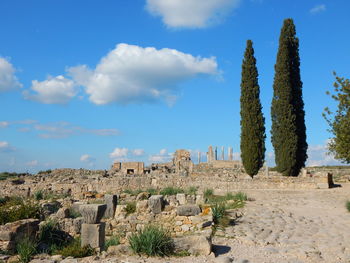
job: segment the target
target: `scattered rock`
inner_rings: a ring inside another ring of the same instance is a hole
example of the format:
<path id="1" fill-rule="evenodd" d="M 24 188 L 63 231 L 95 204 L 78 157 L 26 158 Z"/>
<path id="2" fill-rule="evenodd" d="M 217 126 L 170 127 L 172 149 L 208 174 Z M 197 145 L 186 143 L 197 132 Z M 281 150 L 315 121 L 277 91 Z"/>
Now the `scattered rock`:
<path id="1" fill-rule="evenodd" d="M 164 205 L 163 200 L 163 195 L 154 195 L 150 197 L 148 201 L 148 205 L 151 210 L 152 213 L 157 214 L 161 213 L 162 210 Z"/>
<path id="2" fill-rule="evenodd" d="M 177 215 L 182 216 L 195 216 L 201 213 L 201 210 L 199 206 L 197 205 L 183 205 L 178 207 L 177 208 Z"/>
<path id="3" fill-rule="evenodd" d="M 81 205 L 80 208 L 80 212 L 82 215 L 84 219 L 84 223 L 89 224 L 99 224 L 104 214 L 107 207 L 107 205 L 105 204 L 88 204 L 86 205 Z"/>

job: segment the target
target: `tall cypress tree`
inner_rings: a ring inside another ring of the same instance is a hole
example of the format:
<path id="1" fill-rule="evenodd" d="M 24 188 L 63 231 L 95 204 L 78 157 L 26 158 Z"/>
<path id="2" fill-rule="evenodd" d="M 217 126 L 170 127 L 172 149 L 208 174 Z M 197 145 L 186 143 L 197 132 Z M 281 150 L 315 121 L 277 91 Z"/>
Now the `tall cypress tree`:
<path id="1" fill-rule="evenodd" d="M 296 36 L 296 31 L 294 23 L 292 19 L 286 19 L 281 30 L 277 60 L 275 66 L 275 74 L 273 86 L 274 91 L 271 109 L 272 125 L 272 143 L 275 150 L 275 158 L 277 170 L 287 176 L 297 176 L 303 166 L 304 168 L 307 157 L 307 150 L 305 118 L 304 105 L 302 97 L 302 82 L 300 76 L 299 40 Z"/>
<path id="2" fill-rule="evenodd" d="M 241 93 L 240 104 L 241 108 L 240 112 L 241 116 L 241 139 L 240 141 L 241 157 L 243 165 L 247 174 L 253 176 L 257 174 L 259 170 L 263 165 L 265 154 L 265 129 L 264 122 L 265 120 L 262 113 L 262 108 L 259 97 L 260 93 L 260 90 L 258 82 L 258 74 L 252 41 L 248 39 L 242 65 L 241 82 Z"/>

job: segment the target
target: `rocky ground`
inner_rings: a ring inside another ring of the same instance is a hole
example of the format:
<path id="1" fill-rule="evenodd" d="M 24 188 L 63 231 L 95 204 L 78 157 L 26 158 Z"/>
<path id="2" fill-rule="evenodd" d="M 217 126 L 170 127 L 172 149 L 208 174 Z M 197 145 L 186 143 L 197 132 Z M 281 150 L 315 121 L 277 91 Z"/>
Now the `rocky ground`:
<path id="1" fill-rule="evenodd" d="M 95 259 L 96 261 L 113 262 L 140 262 L 154 263 L 177 262 L 193 263 L 200 262 L 214 262 L 277 263 L 316 263 L 320 262 L 335 263 L 350 263 L 350 214 L 345 207 L 346 200 L 350 200 L 350 184 L 344 184 L 339 188 L 320 190 L 250 190 L 246 191 L 249 197 L 256 199 L 247 203 L 246 207 L 242 210 L 243 216 L 236 220 L 236 224 L 227 228 L 223 231 L 218 230 L 213 240 L 215 254 L 207 257 L 162 258 L 142 258 L 134 257 Z M 94 260 L 90 258 L 90 262 Z"/>

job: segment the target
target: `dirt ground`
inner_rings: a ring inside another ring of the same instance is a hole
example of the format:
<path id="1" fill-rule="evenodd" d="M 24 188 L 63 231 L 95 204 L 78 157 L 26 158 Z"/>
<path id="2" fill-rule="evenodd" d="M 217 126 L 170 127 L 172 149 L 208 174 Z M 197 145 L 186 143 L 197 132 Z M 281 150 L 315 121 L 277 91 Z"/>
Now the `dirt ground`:
<path id="1" fill-rule="evenodd" d="M 98 261 L 111 262 L 128 262 L 132 263 L 141 262 L 153 263 L 178 262 L 190 263 L 210 262 L 222 263 L 226 262 L 255 263 L 317 263 L 321 262 L 330 263 L 350 263 L 350 212 L 346 211 L 345 202 L 350 199 L 350 184 L 342 184 L 342 187 L 320 190 L 245 190 L 249 197 L 256 200 L 247 202 L 246 206 L 241 211 L 243 216 L 236 220 L 235 225 L 229 227 L 222 231 L 217 231 L 216 235 L 213 240 L 213 247 L 215 254 L 208 256 L 176 258 L 141 258 L 137 257 L 109 258 Z"/>

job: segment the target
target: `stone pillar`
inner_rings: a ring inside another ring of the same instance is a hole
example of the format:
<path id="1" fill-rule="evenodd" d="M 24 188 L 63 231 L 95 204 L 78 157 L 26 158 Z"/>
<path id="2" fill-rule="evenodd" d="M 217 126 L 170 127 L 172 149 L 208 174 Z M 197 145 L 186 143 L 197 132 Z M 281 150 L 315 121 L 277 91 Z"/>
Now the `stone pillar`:
<path id="1" fill-rule="evenodd" d="M 224 146 L 222 146 L 221 151 L 221 160 L 225 160 L 224 150 Z"/>
<path id="2" fill-rule="evenodd" d="M 198 152 L 198 164 L 202 163 L 201 162 L 201 152 Z"/>
<path id="3" fill-rule="evenodd" d="M 105 237 L 105 223 L 100 222 L 107 208 L 107 204 L 88 204 L 86 205 L 81 205 L 79 210 L 82 215 L 84 219 L 84 223 L 82 224 L 81 237 L 81 245 L 84 246 L 89 245 L 93 248 L 100 249 L 104 249 Z"/>
<path id="4" fill-rule="evenodd" d="M 231 147 L 229 147 L 228 152 L 229 152 L 228 154 L 229 156 L 228 155 L 229 161 L 233 161 L 233 148 Z"/>
<path id="5" fill-rule="evenodd" d="M 118 201 L 117 195 L 113 195 L 107 194 L 105 196 L 105 203 L 107 206 L 104 216 L 108 218 L 114 218 L 114 214 L 116 209 L 117 203 L 117 199 Z"/>
<path id="6" fill-rule="evenodd" d="M 218 160 L 218 150 L 216 145 L 215 150 L 215 160 Z"/>
<path id="7" fill-rule="evenodd" d="M 214 160 L 213 159 L 214 155 L 212 146 L 209 146 L 209 147 L 207 155 L 207 162 L 210 163 Z"/>

